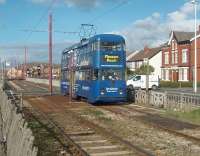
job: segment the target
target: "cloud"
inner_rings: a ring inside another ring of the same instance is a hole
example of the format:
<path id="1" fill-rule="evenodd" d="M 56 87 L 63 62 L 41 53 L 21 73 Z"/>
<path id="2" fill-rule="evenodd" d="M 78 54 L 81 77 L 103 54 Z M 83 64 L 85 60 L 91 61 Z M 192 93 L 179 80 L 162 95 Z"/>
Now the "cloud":
<path id="1" fill-rule="evenodd" d="M 193 31 L 194 29 L 194 15 L 193 17 L 194 12 L 193 7 L 191 3 L 185 3 L 184 5 L 180 7 L 177 11 L 171 12 L 163 16 L 161 16 L 161 14 L 157 12 L 154 13 L 150 16 L 143 19 L 138 20 L 134 22 L 133 23 L 122 30 L 116 32 L 117 34 L 121 34 L 125 36 L 127 44 L 127 48 L 130 50 L 134 50 L 143 48 L 146 45 L 150 46 L 150 47 L 159 45 L 160 44 L 165 42 L 169 39 L 169 35 L 172 30 L 185 31 Z M 198 8 L 199 10 L 199 5 Z M 197 23 L 199 22 L 198 20 Z"/>
<path id="2" fill-rule="evenodd" d="M 64 4 L 69 7 L 77 7 L 83 9 L 89 9 L 94 8 L 98 6 L 99 3 L 100 5 L 100 1 L 103 1 L 101 0 L 58 0 L 54 2 L 62 4 Z M 32 2 L 36 4 L 44 4 L 49 3 L 53 0 L 29 0 Z"/>
<path id="3" fill-rule="evenodd" d="M 100 2 L 100 0 L 64 0 L 68 7 L 71 7 L 75 6 L 81 8 L 90 9 L 91 8 L 95 8 Z"/>
<path id="4" fill-rule="evenodd" d="M 112 3 L 116 4 L 116 3 L 124 1 L 125 0 L 58 0 L 54 2 L 58 3 L 56 4 L 61 4 L 61 5 L 65 4 L 66 6 L 70 8 L 72 7 L 76 7 L 80 9 L 87 10 L 93 9 L 101 5 L 102 4 L 108 3 Z M 28 0 L 31 1 L 32 3 L 39 4 L 44 4 L 49 3 L 53 0 Z"/>

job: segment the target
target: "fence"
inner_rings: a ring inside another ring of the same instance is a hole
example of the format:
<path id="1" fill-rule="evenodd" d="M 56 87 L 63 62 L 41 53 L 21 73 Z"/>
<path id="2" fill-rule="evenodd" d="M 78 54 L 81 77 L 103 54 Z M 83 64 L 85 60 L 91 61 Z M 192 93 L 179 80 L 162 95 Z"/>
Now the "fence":
<path id="1" fill-rule="evenodd" d="M 200 108 L 200 95 L 190 94 L 170 92 L 166 92 L 150 91 L 146 92 L 145 90 L 139 90 L 137 91 L 136 92 L 136 98 L 135 96 L 136 103 L 139 103 L 148 105 L 152 105 L 157 107 L 161 107 L 166 109 L 170 109 L 178 111 L 190 111 L 197 108 Z"/>
<path id="2" fill-rule="evenodd" d="M 8 97 L 6 93 L 0 88 L 0 100 L 1 98 L 0 105 L 0 118 L 1 128 L 0 132 L 1 148 L 3 151 L 3 154 L 1 150 L 0 153 L 3 156 L 36 156 L 37 154 L 37 148 L 33 146 L 34 138 L 34 137 L 31 130 L 27 127 L 27 124 L 23 117 L 22 113 L 17 113 L 19 112 L 16 106 L 11 99 L 8 99 Z"/>

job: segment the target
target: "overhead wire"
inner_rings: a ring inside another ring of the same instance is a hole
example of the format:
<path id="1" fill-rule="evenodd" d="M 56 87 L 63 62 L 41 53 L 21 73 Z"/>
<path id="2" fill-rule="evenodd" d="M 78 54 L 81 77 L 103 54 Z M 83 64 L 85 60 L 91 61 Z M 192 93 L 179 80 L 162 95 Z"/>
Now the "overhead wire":
<path id="1" fill-rule="evenodd" d="M 57 0 L 52 0 L 49 5 L 48 7 L 40 17 L 38 21 L 34 26 L 32 29 L 35 30 L 33 29 L 37 29 L 38 25 L 39 26 L 46 15 L 47 14 L 48 14 Z M 32 32 L 36 32 L 34 31 L 30 31 L 25 41 L 25 42 L 29 42 L 28 41 L 32 35 L 34 33 Z"/>
<path id="2" fill-rule="evenodd" d="M 110 13 L 112 11 L 121 7 L 129 2 L 131 0 L 124 0 L 122 1 L 113 7 L 111 9 L 107 10 L 101 14 L 95 17 L 88 22 L 88 23 L 92 23 L 98 19 L 99 19 Z"/>
<path id="3" fill-rule="evenodd" d="M 44 30 L 40 31 L 42 30 L 36 30 L 38 26 L 39 26 L 46 15 L 50 11 L 57 0 L 52 0 L 49 5 L 48 7 L 41 16 L 38 21 L 34 26 L 34 27 L 31 28 L 33 29 L 25 29 L 22 31 L 26 31 L 28 32 L 29 30 L 29 33 L 25 41 L 25 43 L 28 42 L 28 41 L 31 37 L 34 32 L 45 32 Z M 108 14 L 114 10 L 119 8 L 128 3 L 131 0 L 122 0 L 122 1 L 110 9 L 95 17 L 87 23 L 92 23 L 97 20 L 103 17 Z M 60 31 L 56 30 L 58 31 L 54 31 L 55 33 L 72 34 L 77 34 L 77 32 L 68 32 Z"/>

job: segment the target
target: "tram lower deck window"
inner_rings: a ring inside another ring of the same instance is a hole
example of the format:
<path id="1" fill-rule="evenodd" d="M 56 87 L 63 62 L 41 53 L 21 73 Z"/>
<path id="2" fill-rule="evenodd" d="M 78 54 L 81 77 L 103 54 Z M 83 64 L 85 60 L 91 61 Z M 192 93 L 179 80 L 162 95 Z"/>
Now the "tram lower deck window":
<path id="1" fill-rule="evenodd" d="M 103 80 L 123 80 L 124 78 L 124 77 L 121 70 L 111 69 L 103 69 L 102 71 L 101 69 L 100 79 Z"/>

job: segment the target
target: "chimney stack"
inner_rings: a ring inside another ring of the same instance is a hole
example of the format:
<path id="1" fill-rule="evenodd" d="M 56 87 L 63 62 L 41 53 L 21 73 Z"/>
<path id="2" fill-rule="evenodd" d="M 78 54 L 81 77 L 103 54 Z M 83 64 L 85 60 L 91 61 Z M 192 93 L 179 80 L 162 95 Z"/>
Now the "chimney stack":
<path id="1" fill-rule="evenodd" d="M 150 51 L 149 47 L 146 45 L 144 48 L 144 52 L 147 53 Z"/>
<path id="2" fill-rule="evenodd" d="M 198 26 L 197 35 L 200 34 L 200 25 Z"/>

